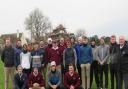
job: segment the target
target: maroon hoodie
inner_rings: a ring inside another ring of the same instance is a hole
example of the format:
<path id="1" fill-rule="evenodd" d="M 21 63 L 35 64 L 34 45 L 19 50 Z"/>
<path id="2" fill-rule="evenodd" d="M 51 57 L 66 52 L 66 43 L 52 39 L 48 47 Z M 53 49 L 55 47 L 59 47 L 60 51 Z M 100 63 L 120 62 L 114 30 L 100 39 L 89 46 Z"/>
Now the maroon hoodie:
<path id="1" fill-rule="evenodd" d="M 59 47 L 56 49 L 53 48 L 53 47 L 49 50 L 48 55 L 48 59 L 50 62 L 55 61 L 56 63 L 56 65 L 60 65 L 61 63 L 61 55 Z"/>
<path id="2" fill-rule="evenodd" d="M 33 73 L 33 71 L 29 76 L 28 85 L 29 87 L 33 87 L 33 84 L 36 83 L 40 84 L 40 87 L 44 87 L 45 85 L 45 80 L 43 78 L 42 74 L 40 73 L 39 72 L 37 76 L 36 77 Z"/>
<path id="3" fill-rule="evenodd" d="M 65 75 L 64 80 L 64 84 L 67 89 L 71 89 L 70 88 L 71 85 L 75 87 L 75 89 L 77 89 L 80 85 L 80 78 L 78 73 L 77 72 L 73 72 L 75 73 L 71 76 L 68 71 Z"/>

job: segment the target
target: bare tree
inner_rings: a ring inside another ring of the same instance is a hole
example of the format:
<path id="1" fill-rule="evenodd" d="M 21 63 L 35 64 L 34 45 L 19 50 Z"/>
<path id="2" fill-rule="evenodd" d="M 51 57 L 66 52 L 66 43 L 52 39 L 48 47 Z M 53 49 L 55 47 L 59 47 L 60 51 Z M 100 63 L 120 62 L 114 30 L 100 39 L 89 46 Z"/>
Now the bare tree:
<path id="1" fill-rule="evenodd" d="M 82 36 L 86 36 L 86 30 L 84 29 L 78 29 L 76 32 L 76 36 L 78 37 Z"/>
<path id="2" fill-rule="evenodd" d="M 44 38 L 42 37 L 46 36 L 44 35 L 50 32 L 52 28 L 51 29 L 51 24 L 48 18 L 42 14 L 42 13 L 38 8 L 34 10 L 28 15 L 30 16 L 25 19 L 25 26 L 26 30 L 30 30 L 31 34 L 31 40 L 34 39 L 35 40 L 39 40 Z"/>

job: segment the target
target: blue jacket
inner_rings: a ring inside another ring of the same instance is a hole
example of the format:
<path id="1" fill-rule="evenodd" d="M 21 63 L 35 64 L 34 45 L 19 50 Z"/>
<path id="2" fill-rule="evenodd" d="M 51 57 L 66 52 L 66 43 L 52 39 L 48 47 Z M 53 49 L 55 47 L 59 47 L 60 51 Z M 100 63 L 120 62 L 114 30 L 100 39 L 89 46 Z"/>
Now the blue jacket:
<path id="1" fill-rule="evenodd" d="M 77 56 L 77 64 L 79 62 L 80 58 L 80 47 L 83 45 L 79 44 L 76 44 L 75 47 L 76 52 Z"/>
<path id="2" fill-rule="evenodd" d="M 20 54 L 22 51 L 22 47 L 15 47 L 14 50 L 14 55 L 15 53 L 14 59 L 14 63 L 16 68 L 19 64 L 20 66 Z"/>
<path id="3" fill-rule="evenodd" d="M 92 50 L 91 46 L 87 45 L 88 46 L 81 46 L 80 49 L 80 58 L 79 63 L 81 64 L 92 63 L 93 57 Z"/>

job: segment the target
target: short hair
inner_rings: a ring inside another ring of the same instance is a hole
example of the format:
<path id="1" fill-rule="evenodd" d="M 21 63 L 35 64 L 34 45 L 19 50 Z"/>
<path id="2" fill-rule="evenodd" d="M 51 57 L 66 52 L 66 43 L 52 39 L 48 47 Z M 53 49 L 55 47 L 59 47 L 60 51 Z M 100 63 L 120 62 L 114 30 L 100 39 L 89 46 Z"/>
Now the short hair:
<path id="1" fill-rule="evenodd" d="M 19 68 L 23 68 L 22 69 L 24 68 L 20 65 L 19 66 L 18 64 L 17 69 Z"/>
<path id="2" fill-rule="evenodd" d="M 112 35 L 111 38 L 116 38 L 116 36 L 114 35 Z"/>
<path id="3" fill-rule="evenodd" d="M 39 43 L 38 42 L 34 42 L 33 45 L 39 45 Z"/>
<path id="4" fill-rule="evenodd" d="M 86 40 L 90 40 L 85 36 L 83 36 L 82 39 Z"/>
<path id="5" fill-rule="evenodd" d="M 75 65 L 71 63 L 71 64 L 68 65 L 68 67 L 72 66 L 74 69 L 75 71 Z"/>

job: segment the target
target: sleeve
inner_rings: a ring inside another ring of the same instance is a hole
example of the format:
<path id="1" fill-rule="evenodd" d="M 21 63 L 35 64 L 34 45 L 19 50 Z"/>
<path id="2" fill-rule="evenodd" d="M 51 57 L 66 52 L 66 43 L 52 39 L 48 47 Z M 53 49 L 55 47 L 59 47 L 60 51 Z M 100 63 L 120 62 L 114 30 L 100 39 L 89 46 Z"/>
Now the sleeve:
<path id="1" fill-rule="evenodd" d="M 75 88 L 80 86 L 80 78 L 78 74 L 77 74 L 76 78 L 77 76 L 77 81 L 74 87 L 75 87 Z"/>
<path id="2" fill-rule="evenodd" d="M 107 61 L 109 58 L 108 59 L 109 55 L 109 47 L 107 45 L 107 50 L 106 57 L 105 57 L 103 62 L 106 63 L 104 62 L 108 62 Z"/>
<path id="3" fill-rule="evenodd" d="M 66 88 L 70 89 L 70 87 L 67 82 L 67 72 L 64 77 L 64 84 Z"/>
<path id="4" fill-rule="evenodd" d="M 48 85 L 51 86 L 52 85 L 50 81 L 51 77 L 50 74 L 50 70 L 48 73 Z"/>
<path id="5" fill-rule="evenodd" d="M 57 85 L 58 87 L 61 83 L 61 74 L 62 73 L 58 72 L 59 82 L 58 81 Z"/>
<path id="6" fill-rule="evenodd" d="M 96 58 L 98 62 L 100 62 L 99 53 L 99 47 L 97 47 L 96 50 Z"/>
<path id="7" fill-rule="evenodd" d="M 1 55 L 1 59 L 3 63 L 4 62 L 5 56 L 5 50 L 3 50 Z"/>
<path id="8" fill-rule="evenodd" d="M 90 54 L 90 63 L 92 63 L 93 59 L 92 48 L 90 46 L 90 52 L 89 50 Z"/>
<path id="9" fill-rule="evenodd" d="M 42 75 L 40 76 L 41 80 L 40 86 L 43 87 L 45 86 L 45 81 Z"/>
<path id="10" fill-rule="evenodd" d="M 76 51 L 77 50 L 73 49 L 74 53 L 75 63 L 75 67 L 77 64 L 77 56 Z"/>
<path id="11" fill-rule="evenodd" d="M 31 87 L 33 86 L 32 81 L 32 75 L 30 73 L 28 81 L 28 86 Z"/>
<path id="12" fill-rule="evenodd" d="M 14 49 L 14 63 L 16 68 L 18 66 L 17 61 L 17 52 L 15 48 Z"/>
<path id="13" fill-rule="evenodd" d="M 14 81 L 16 89 L 20 89 L 20 88 L 17 83 L 18 83 L 17 76 L 16 74 L 14 77 Z"/>
<path id="14" fill-rule="evenodd" d="M 63 52 L 63 64 L 65 68 L 65 49 Z"/>

